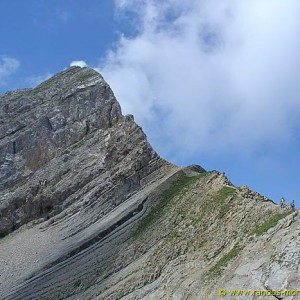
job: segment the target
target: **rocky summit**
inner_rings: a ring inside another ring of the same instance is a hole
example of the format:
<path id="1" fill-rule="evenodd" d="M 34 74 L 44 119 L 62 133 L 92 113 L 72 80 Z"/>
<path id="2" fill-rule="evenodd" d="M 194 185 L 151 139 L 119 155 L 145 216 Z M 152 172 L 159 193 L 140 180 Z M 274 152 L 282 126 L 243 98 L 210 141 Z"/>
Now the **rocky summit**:
<path id="1" fill-rule="evenodd" d="M 29 299 L 200 299 L 300 299 L 300 262 L 300 220 L 298 212 L 286 207 L 281 208 L 269 199 L 251 190 L 247 186 L 235 187 L 224 174 L 217 171 L 207 171 L 197 165 L 178 167 L 162 159 L 150 146 L 141 128 L 136 124 L 132 115 L 123 116 L 119 105 L 111 89 L 100 74 L 90 68 L 70 67 L 34 88 L 8 92 L 0 96 L 0 299 L 24 300 Z"/>

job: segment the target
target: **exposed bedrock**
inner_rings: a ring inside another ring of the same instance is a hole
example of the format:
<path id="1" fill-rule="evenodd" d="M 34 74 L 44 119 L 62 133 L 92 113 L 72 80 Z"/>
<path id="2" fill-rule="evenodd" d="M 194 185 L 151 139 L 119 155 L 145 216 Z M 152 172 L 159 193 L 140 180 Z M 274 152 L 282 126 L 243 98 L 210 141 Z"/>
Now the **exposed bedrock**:
<path id="1" fill-rule="evenodd" d="M 57 214 L 72 204 L 77 203 L 77 210 L 89 205 L 96 206 L 100 209 L 93 218 L 98 218 L 122 202 L 131 193 L 145 184 L 152 173 L 167 164 L 153 151 L 140 127 L 135 124 L 132 118 L 123 117 L 120 107 L 108 85 L 97 72 L 86 68 L 72 67 L 48 80 L 34 89 L 8 93 L 1 97 L 0 152 L 0 200 L 0 236 L 3 236 L 30 221 L 42 218 L 47 219 Z"/>

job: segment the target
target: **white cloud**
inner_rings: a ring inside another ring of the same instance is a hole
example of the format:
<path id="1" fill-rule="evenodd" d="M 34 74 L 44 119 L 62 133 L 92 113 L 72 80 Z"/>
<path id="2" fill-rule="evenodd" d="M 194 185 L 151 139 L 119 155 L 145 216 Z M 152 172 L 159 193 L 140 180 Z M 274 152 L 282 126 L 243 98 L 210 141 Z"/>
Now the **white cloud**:
<path id="1" fill-rule="evenodd" d="M 5 56 L 0 56 L 0 83 L 4 83 L 3 82 L 6 78 L 12 74 L 19 68 L 20 64 L 20 62 L 14 58 L 9 57 Z"/>
<path id="2" fill-rule="evenodd" d="M 86 62 L 82 60 L 77 60 L 79 61 L 73 61 L 70 63 L 70 67 L 74 66 L 78 66 L 82 68 L 84 67 L 88 67 L 87 66 Z"/>
<path id="3" fill-rule="evenodd" d="M 180 153 L 232 148 L 254 150 L 264 143 L 288 141 L 292 136 L 293 129 L 299 126 L 300 114 L 300 2 L 296 0 L 272 0 L 268 1 L 254 0 L 239 1 L 235 0 L 186 1 L 172 0 L 161 1 L 155 0 L 117 0 L 118 13 L 125 15 L 129 12 L 137 17 L 132 23 L 137 33 L 134 37 L 122 36 L 115 48 L 108 53 L 105 63 L 100 68 L 102 73 L 113 89 L 125 113 L 133 113 L 138 121 L 153 137 L 155 132 L 159 132 L 157 143 L 170 145 Z"/>

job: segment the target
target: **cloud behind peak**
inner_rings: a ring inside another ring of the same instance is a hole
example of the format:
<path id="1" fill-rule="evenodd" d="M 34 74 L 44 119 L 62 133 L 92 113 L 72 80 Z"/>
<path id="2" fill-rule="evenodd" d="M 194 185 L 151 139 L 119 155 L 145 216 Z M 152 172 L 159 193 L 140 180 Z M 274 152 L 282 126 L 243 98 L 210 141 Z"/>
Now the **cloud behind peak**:
<path id="1" fill-rule="evenodd" d="M 122 35 L 115 49 L 109 52 L 104 64 L 100 68 L 105 77 L 114 90 L 126 113 L 133 113 L 141 124 L 154 134 L 158 127 L 160 134 L 155 142 L 159 145 L 166 140 L 178 150 L 178 155 L 187 153 L 187 149 L 192 152 L 203 151 L 219 148 L 223 150 L 232 148 L 254 150 L 267 142 L 271 143 L 286 142 L 293 137 L 293 128 L 299 125 L 300 107 L 299 101 L 300 91 L 299 79 L 300 75 L 300 4 L 297 0 L 275 1 L 186 1 L 168 0 L 163 2 L 154 0 L 144 1 L 131 1 L 124 0 L 116 2 L 120 13 L 133 12 L 136 19 L 130 25 L 136 27 L 136 35 L 128 37 Z"/>

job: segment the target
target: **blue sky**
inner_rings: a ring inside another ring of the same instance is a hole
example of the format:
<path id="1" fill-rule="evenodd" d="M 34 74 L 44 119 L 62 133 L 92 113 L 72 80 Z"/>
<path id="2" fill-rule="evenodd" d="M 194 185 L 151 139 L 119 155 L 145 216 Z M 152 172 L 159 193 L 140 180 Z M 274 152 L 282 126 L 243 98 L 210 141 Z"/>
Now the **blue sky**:
<path id="1" fill-rule="evenodd" d="M 91 67 L 96 68 L 101 72 L 112 87 L 125 113 L 133 113 L 137 122 L 142 125 L 151 143 L 161 156 L 180 165 L 196 163 L 208 168 L 225 171 L 235 185 L 247 185 L 277 201 L 283 195 L 289 200 L 295 199 L 300 206 L 299 166 L 300 140 L 300 2 L 296 0 L 269 0 L 222 1 L 136 0 L 90 0 L 14 1 L 2 0 L 0 4 L 0 92 L 18 88 L 32 86 L 70 65 L 72 61 L 83 60 Z"/>
<path id="2" fill-rule="evenodd" d="M 13 87 L 28 86 L 28 80 L 32 77 L 44 76 L 46 73 L 52 74 L 59 71 L 69 65 L 71 61 L 80 57 L 91 63 L 96 63 L 117 38 L 118 30 L 125 30 L 120 23 L 114 18 L 113 1 L 107 1 L 91 0 L 85 1 L 81 0 L 75 1 L 66 0 L 66 1 L 53 0 L 49 1 L 38 0 L 22 1 L 11 1 L 5 0 L 0 2 L 0 32 L 1 36 L 0 55 L 16 58 L 20 62 L 20 66 L 13 76 L 7 78 L 5 84 L 1 84 L 0 91 L 6 90 Z"/>

